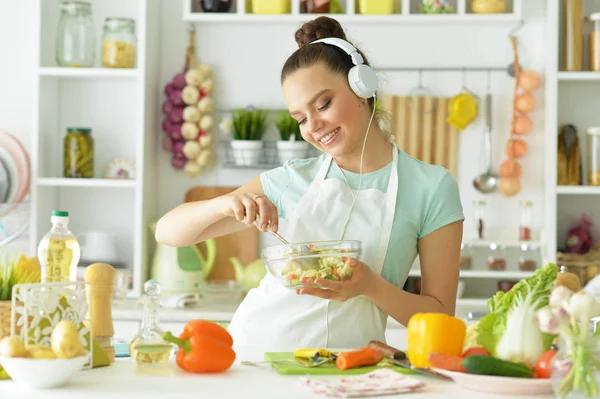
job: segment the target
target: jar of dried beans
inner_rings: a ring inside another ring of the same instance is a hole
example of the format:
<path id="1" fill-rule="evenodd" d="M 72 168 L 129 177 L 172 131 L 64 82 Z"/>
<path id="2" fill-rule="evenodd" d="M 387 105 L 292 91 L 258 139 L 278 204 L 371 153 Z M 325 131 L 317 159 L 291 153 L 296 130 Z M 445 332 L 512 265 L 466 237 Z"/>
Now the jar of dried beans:
<path id="1" fill-rule="evenodd" d="M 488 270 L 496 270 L 500 271 L 502 270 L 506 270 L 506 251 L 504 246 L 500 244 L 494 243 L 490 243 L 488 250 Z"/>

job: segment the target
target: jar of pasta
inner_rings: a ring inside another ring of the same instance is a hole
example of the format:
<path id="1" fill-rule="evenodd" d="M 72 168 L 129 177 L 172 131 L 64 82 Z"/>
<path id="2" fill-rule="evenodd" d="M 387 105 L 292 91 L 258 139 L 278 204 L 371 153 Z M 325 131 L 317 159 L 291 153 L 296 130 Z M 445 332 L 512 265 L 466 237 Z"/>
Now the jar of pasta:
<path id="1" fill-rule="evenodd" d="M 64 158 L 63 173 L 64 177 L 77 178 L 94 178 L 94 145 L 93 138 L 91 134 L 91 129 L 87 128 L 71 127 L 67 129 L 67 133 L 64 139 Z"/>
<path id="2" fill-rule="evenodd" d="M 136 59 L 136 49 L 137 41 L 135 31 L 135 20 L 127 18 L 118 18 L 110 17 L 105 19 L 104 26 L 102 48 L 102 63 L 104 67 L 111 68 L 134 68 Z"/>

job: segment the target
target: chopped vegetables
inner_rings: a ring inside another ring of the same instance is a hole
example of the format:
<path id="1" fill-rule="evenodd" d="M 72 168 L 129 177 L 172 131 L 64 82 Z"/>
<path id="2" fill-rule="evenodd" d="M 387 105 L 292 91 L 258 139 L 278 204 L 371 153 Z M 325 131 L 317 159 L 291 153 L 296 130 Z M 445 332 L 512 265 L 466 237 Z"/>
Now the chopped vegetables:
<path id="1" fill-rule="evenodd" d="M 316 257 L 290 260 L 287 264 L 286 268 L 282 271 L 282 275 L 290 286 L 307 285 L 313 284 L 317 278 L 339 281 L 344 281 L 349 279 L 352 275 L 352 271 L 350 267 L 347 263 L 345 257 L 339 256 L 318 256 Z"/>

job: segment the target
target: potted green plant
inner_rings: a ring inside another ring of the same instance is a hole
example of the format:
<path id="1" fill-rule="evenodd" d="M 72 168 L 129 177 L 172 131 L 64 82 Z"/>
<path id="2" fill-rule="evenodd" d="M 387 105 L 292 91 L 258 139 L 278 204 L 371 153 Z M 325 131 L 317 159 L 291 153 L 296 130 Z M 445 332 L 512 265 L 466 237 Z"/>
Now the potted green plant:
<path id="1" fill-rule="evenodd" d="M 302 137 L 298 123 L 287 111 L 283 110 L 279 112 L 277 122 L 277 128 L 279 132 L 280 138 L 276 143 L 279 161 L 283 163 L 289 160 L 307 157 L 309 145 Z"/>
<path id="2" fill-rule="evenodd" d="M 232 139 L 231 144 L 233 151 L 234 162 L 239 165 L 255 165 L 259 163 L 262 152 L 263 145 L 262 138 L 267 126 L 267 113 L 265 110 L 257 109 L 251 106 L 241 109 L 236 109 L 232 111 L 233 120 L 232 123 Z"/>

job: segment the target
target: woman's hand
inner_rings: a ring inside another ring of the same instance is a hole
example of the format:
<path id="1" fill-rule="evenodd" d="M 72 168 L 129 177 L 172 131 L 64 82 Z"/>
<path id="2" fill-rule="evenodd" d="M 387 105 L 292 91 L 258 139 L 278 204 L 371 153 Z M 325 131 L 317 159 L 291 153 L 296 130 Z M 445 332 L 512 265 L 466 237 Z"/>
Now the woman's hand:
<path id="1" fill-rule="evenodd" d="M 260 230 L 266 233 L 269 223 L 272 230 L 276 232 L 278 228 L 278 211 L 276 207 L 265 195 L 250 193 L 242 193 L 238 194 L 227 195 L 223 196 L 223 204 L 222 211 L 224 215 L 234 218 L 248 226 L 252 226 L 256 219 Z"/>
<path id="2" fill-rule="evenodd" d="M 345 260 L 352 270 L 352 275 L 350 279 L 345 281 L 336 281 L 324 279 L 316 279 L 314 283 L 323 288 L 308 287 L 297 290 L 297 293 L 303 295 L 311 295 L 322 298 L 343 302 L 354 297 L 365 294 L 369 289 L 371 285 L 375 280 L 377 276 L 370 268 L 369 266 L 353 258 Z"/>

